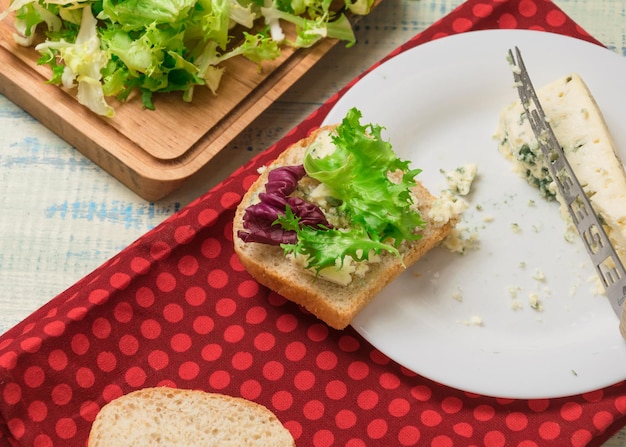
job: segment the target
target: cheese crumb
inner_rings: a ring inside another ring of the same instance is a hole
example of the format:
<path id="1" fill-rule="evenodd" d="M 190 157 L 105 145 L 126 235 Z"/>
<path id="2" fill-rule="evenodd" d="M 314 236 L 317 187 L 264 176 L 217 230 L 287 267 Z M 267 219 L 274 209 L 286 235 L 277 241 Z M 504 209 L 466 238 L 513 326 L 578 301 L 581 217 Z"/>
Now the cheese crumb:
<path id="1" fill-rule="evenodd" d="M 442 245 L 450 251 L 456 253 L 464 254 L 465 252 L 478 246 L 479 240 L 478 234 L 475 232 L 470 232 L 466 226 L 458 226 L 453 228 L 447 237 L 442 241 Z"/>
<path id="2" fill-rule="evenodd" d="M 461 302 L 463 301 L 462 290 L 460 286 L 457 286 L 457 288 L 455 292 L 453 292 L 452 297 L 454 299 L 457 301 Z"/>
<path id="3" fill-rule="evenodd" d="M 534 279 L 538 281 L 543 282 L 545 281 L 545 276 L 544 272 L 538 269 L 536 269 L 532 276 L 533 278 Z"/>
<path id="4" fill-rule="evenodd" d="M 533 292 L 532 291 L 529 295 L 529 303 L 531 308 L 535 310 L 540 312 L 543 311 L 543 306 L 541 302 L 537 293 Z"/>
<path id="5" fill-rule="evenodd" d="M 478 168 L 476 164 L 469 163 L 447 172 L 441 170 L 445 177 L 447 182 L 448 188 L 441 191 L 440 195 L 434 202 L 429 213 L 429 218 L 435 222 L 443 225 L 451 219 L 460 215 L 470 206 L 461 196 L 465 196 L 469 194 L 472 184 L 476 177 Z"/>
<path id="6" fill-rule="evenodd" d="M 472 184 L 477 174 L 477 165 L 469 163 L 459 167 L 451 171 L 445 173 L 445 177 L 449 188 L 458 195 L 464 196 L 469 194 Z"/>
<path id="7" fill-rule="evenodd" d="M 463 213 L 469 206 L 465 200 L 455 195 L 450 190 L 443 190 L 439 197 L 435 199 L 430 210 L 429 209 L 428 218 L 438 225 L 443 225 L 452 219 Z"/>
<path id="8" fill-rule="evenodd" d="M 484 322 L 481 316 L 477 315 L 474 315 L 472 316 L 462 322 L 467 326 L 480 326 L 480 327 L 484 326 Z"/>
<path id="9" fill-rule="evenodd" d="M 521 291 L 521 287 L 517 286 L 509 286 L 508 291 L 510 295 L 512 298 L 516 298 L 518 294 L 519 291 Z"/>
<path id="10" fill-rule="evenodd" d="M 517 311 L 523 309 L 523 306 L 520 300 L 516 298 L 511 303 L 511 308 L 512 310 Z"/>

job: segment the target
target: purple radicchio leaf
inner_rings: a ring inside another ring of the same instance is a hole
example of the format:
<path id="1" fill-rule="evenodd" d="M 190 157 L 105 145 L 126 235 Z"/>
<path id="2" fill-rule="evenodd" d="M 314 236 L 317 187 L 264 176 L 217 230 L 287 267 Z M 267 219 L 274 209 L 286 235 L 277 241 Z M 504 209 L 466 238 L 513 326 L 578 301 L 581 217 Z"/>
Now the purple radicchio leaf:
<path id="1" fill-rule="evenodd" d="M 319 207 L 298 197 L 288 196 L 295 191 L 298 182 L 306 173 L 302 165 L 297 166 L 285 166 L 274 169 L 268 175 L 268 180 L 265 186 L 265 192 L 259 194 L 259 202 L 250 206 L 245 210 L 243 227 L 248 231 L 239 230 L 238 235 L 244 242 L 255 242 L 273 245 L 288 244 L 293 244 L 297 242 L 297 236 L 295 231 L 284 229 L 280 224 L 274 224 L 278 217 L 284 215 L 287 205 L 291 208 L 294 215 L 300 219 L 300 225 L 331 228 L 323 213 Z"/>

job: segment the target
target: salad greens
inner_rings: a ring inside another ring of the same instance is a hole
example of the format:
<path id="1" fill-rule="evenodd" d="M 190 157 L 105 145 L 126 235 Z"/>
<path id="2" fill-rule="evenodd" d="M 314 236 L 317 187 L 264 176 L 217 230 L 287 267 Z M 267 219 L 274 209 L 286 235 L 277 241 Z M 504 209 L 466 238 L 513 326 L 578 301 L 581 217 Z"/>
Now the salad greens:
<path id="1" fill-rule="evenodd" d="M 78 90 L 78 101 L 100 115 L 114 116 L 114 110 L 106 101 L 106 97 L 115 97 L 124 102 L 134 90 L 140 92 L 144 108 L 155 109 L 151 98 L 155 92 L 181 92 L 184 101 L 192 101 L 195 86 L 205 86 L 216 94 L 224 69 L 222 64 L 225 60 L 239 56 L 247 58 L 262 68 L 262 62 L 278 58 L 284 45 L 300 48 L 309 47 L 324 37 L 344 40 L 349 47 L 356 42 L 351 24 L 345 15 L 332 9 L 332 0 L 12 0 L 8 9 L 0 13 L 0 20 L 4 20 L 10 13 L 15 13 L 15 41 L 21 45 L 30 46 L 38 41 L 37 30 L 41 27 L 46 39 L 34 47 L 42 54 L 38 63 L 49 65 L 53 71 L 49 82 Z M 375 0 L 342 0 L 344 9 L 358 15 L 368 14 Z M 285 21 L 295 25 L 297 36 L 294 41 L 287 41 L 282 28 Z"/>
<path id="2" fill-rule="evenodd" d="M 400 160 L 394 152 L 390 143 L 381 138 L 383 127 L 374 124 L 360 125 L 361 112 L 353 107 L 336 129 L 337 135 L 332 137 L 335 151 L 323 157 L 319 157 L 309 148 L 304 159 L 304 166 L 308 175 L 329 187 L 343 203 L 338 207 L 340 212 L 348 214 L 353 226 L 362 226 L 373 240 L 379 241 L 392 240 L 397 247 L 403 240 L 414 240 L 420 237 L 412 231 L 417 227 L 425 225 L 416 209 L 411 209 L 412 199 L 409 189 L 416 185 L 414 177 L 422 171 L 418 169 L 410 170 L 408 161 Z M 390 179 L 389 175 L 398 171 L 402 173 L 399 180 L 395 182 Z"/>
<path id="3" fill-rule="evenodd" d="M 400 256 L 399 250 L 390 245 L 372 239 L 366 228 L 357 225 L 349 229 L 321 228 L 300 224 L 300 219 L 287 207 L 284 215 L 280 215 L 276 222 L 288 231 L 294 231 L 297 235 L 297 240 L 290 244 L 285 243 L 281 245 L 286 254 L 290 253 L 302 255 L 307 259 L 307 267 L 318 272 L 324 268 L 337 266 L 337 260 L 341 266 L 347 255 L 357 261 L 367 260 L 372 252 L 377 254 L 386 251 L 396 256 Z"/>
<path id="4" fill-rule="evenodd" d="M 351 108 L 336 129 L 336 135 L 332 135 L 334 150 L 328 154 L 318 154 L 314 145 L 306 149 L 303 165 L 308 175 L 324 184 L 332 191 L 333 196 L 342 202 L 337 206 L 338 213 L 348 216 L 351 226 L 347 229 L 322 229 L 297 225 L 297 220 L 289 210 L 277 220 L 281 225 L 297 232 L 298 241 L 294 244 L 282 244 L 283 249 L 288 253 L 292 252 L 308 256 L 308 265 L 316 271 L 335 264 L 338 258 L 341 264 L 347 255 L 358 261 L 367 259 L 371 252 L 378 254 L 384 250 L 400 257 L 398 248 L 403 241 L 419 240 L 422 236 L 414 230 L 425 225 L 420 213 L 413 206 L 413 197 L 410 193 L 410 188 L 416 185 L 415 177 L 422 170 L 409 168 L 409 162 L 401 160 L 395 154 L 390 143 L 383 140 L 381 135 L 383 127 L 372 124 L 362 125 L 360 121 L 362 114 L 357 108 Z M 401 173 L 395 182 L 389 176 L 397 172 Z"/>

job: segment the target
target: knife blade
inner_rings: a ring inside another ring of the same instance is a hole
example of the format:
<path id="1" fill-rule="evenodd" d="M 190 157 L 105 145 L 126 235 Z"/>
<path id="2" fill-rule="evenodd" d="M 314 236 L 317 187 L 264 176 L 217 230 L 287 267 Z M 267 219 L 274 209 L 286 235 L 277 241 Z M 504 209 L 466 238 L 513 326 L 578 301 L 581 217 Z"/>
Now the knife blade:
<path id="1" fill-rule="evenodd" d="M 508 54 L 509 62 L 512 66 L 515 85 L 523 107 L 539 146 L 546 159 L 550 173 L 578 231 L 584 246 L 592 261 L 612 307 L 619 320 L 620 335 L 626 340 L 626 311 L 623 306 L 626 296 L 626 271 L 623 264 L 606 233 L 598 216 L 578 180 L 565 155 L 562 147 L 558 141 L 544 112 L 526 68 L 519 48 L 515 47 L 515 55 L 511 49 Z"/>

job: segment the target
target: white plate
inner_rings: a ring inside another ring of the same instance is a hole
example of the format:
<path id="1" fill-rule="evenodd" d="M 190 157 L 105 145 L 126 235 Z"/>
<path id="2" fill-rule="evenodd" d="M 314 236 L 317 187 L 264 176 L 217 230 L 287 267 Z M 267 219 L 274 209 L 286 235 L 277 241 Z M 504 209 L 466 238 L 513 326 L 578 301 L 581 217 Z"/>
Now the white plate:
<path id="1" fill-rule="evenodd" d="M 363 123 L 378 123 L 387 129 L 385 134 L 400 157 L 412 160 L 412 166 L 424 169 L 418 178 L 436 194 L 446 186 L 440 170 L 451 170 L 467 162 L 478 163 L 479 173 L 464 221 L 479 233 L 479 248 L 460 256 L 442 248 L 435 249 L 379 295 L 353 322 L 353 327 L 382 352 L 414 372 L 451 387 L 485 395 L 514 398 L 550 398 L 576 394 L 608 386 L 626 378 L 626 344 L 619 335 L 618 320 L 605 296 L 598 295 L 591 264 L 580 241 L 564 242 L 565 227 L 556 204 L 547 202 L 512 171 L 512 167 L 499 153 L 493 135 L 501 108 L 517 98 L 506 56 L 508 49 L 518 45 L 536 87 L 576 71 L 589 84 L 619 147 L 626 151 L 626 60 L 604 48 L 575 39 L 538 31 L 495 30 L 472 32 L 436 40 L 403 53 L 372 71 L 346 93 L 326 118 L 325 123 L 339 122 L 349 108 L 358 107 L 363 113 Z M 544 308 L 541 313 L 529 307 L 529 294 L 537 293 Z M 518 288 L 517 298 L 524 307 L 513 311 L 511 287 Z M 483 326 L 467 324 L 474 315 L 482 318 Z M 535 278 L 536 270 L 546 275 L 543 281 Z M 519 224 L 520 233 L 513 231 L 511 224 Z"/>

